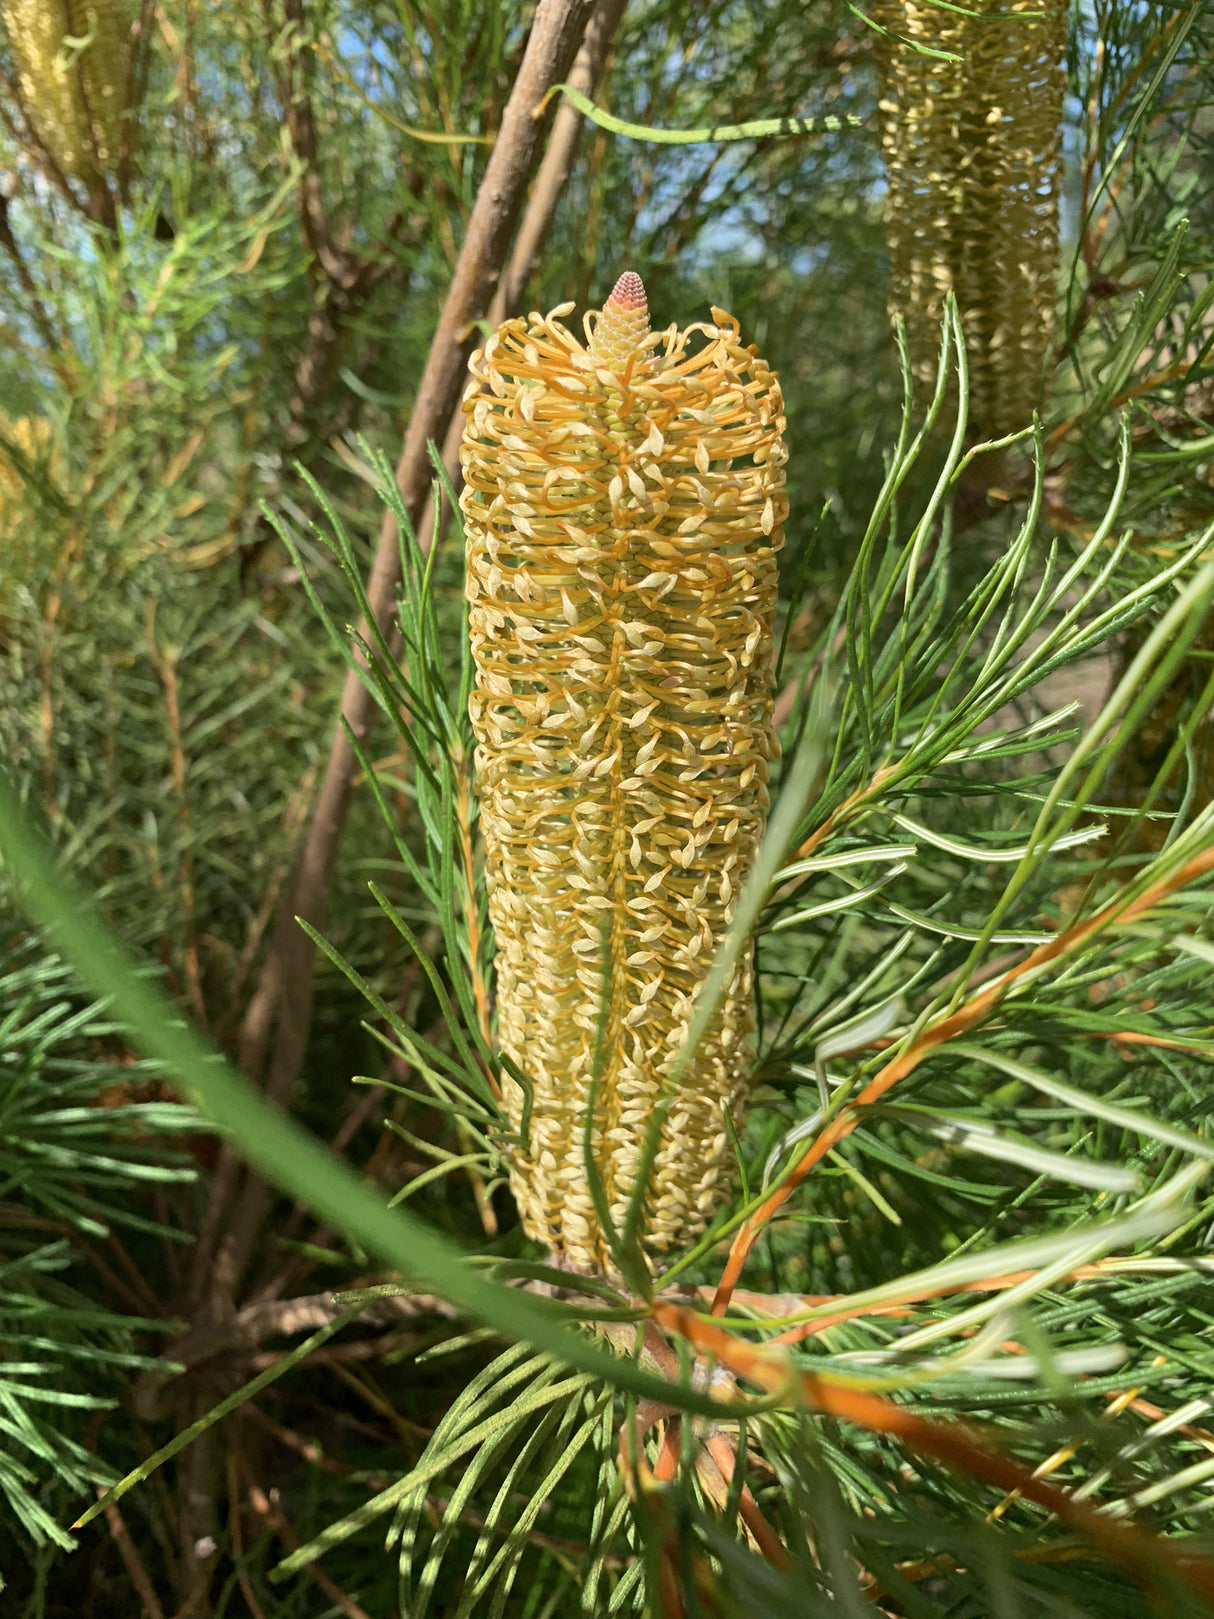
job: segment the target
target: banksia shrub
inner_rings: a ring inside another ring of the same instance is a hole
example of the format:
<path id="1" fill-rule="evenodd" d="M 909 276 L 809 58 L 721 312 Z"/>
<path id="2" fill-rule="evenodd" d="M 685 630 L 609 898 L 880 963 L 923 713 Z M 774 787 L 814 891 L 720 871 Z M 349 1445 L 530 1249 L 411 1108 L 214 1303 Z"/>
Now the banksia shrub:
<path id="1" fill-rule="evenodd" d="M 912 0 L 883 0 L 873 16 L 902 40 L 877 39 L 882 137 L 887 170 L 886 233 L 889 253 L 891 309 L 905 316 L 915 373 L 928 386 L 934 379 L 945 295 L 955 292 L 966 336 L 972 421 L 981 434 L 995 436 L 1027 426 L 1039 401 L 1043 369 L 1053 343 L 1058 257 L 1058 217 L 1067 9 L 1062 0 L 977 0 L 971 9 L 992 14 L 973 17 Z M 959 62 L 930 57 L 903 40 L 962 57 Z"/>
<path id="2" fill-rule="evenodd" d="M 15 61 L 24 109 L 38 135 L 63 172 L 83 181 L 115 172 L 123 155 L 130 87 L 132 8 L 128 0 L 0 0 L 0 13 Z"/>
<path id="3" fill-rule="evenodd" d="M 652 1249 L 666 1249 L 702 1229 L 727 1189 L 732 1159 L 725 1117 L 740 1118 L 752 1065 L 751 966 L 740 964 L 690 1065 L 672 1077 L 691 1013 L 764 832 L 773 736 L 771 681 L 777 562 L 785 514 L 782 398 L 776 376 L 721 309 L 710 324 L 652 334 L 641 279 L 625 273 L 580 343 L 560 321 L 573 305 L 506 322 L 473 357 L 462 453 L 477 779 L 496 952 L 498 1046 L 529 1083 L 504 1078 L 504 1101 L 518 1136 L 511 1181 L 526 1230 L 571 1266 L 604 1270 L 610 1262 L 586 1175 L 583 1138 L 593 1091 L 592 1151 L 614 1222 L 623 1222 L 654 1108 L 666 1107 L 641 1228 Z"/>

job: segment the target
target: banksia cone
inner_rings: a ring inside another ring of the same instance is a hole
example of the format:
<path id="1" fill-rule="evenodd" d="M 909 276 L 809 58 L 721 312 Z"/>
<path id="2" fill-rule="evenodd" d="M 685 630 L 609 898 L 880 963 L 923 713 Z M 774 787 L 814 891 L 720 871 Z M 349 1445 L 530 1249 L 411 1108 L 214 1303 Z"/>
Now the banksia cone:
<path id="1" fill-rule="evenodd" d="M 915 373 L 927 386 L 933 382 L 945 295 L 955 292 L 965 332 L 970 373 L 971 419 L 979 432 L 992 437 L 1027 426 L 1039 401 L 1043 368 L 1053 342 L 1058 256 L 1058 215 L 1067 10 L 1064 0 L 973 0 L 972 10 L 991 12 L 990 18 L 961 15 L 921 0 L 882 0 L 873 16 L 883 27 L 916 43 L 960 55 L 962 62 L 939 60 L 895 40 L 879 37 L 876 49 L 881 81 L 882 138 L 887 168 L 886 232 L 890 261 L 891 309 L 905 315 Z"/>
<path id="2" fill-rule="evenodd" d="M 67 176 L 85 180 L 115 172 L 123 154 L 130 79 L 132 7 L 128 0 L 0 0 L 0 12 L 15 60 L 24 109 L 48 150 Z"/>
<path id="3" fill-rule="evenodd" d="M 597 1048 L 600 1066 L 592 1127 L 594 1154 L 613 1219 L 622 1222 L 654 1106 L 669 1102 L 643 1213 L 643 1235 L 659 1251 L 701 1230 L 727 1188 L 732 1158 L 724 1116 L 740 1117 L 752 1064 L 751 963 L 742 963 L 692 1061 L 674 1085 L 668 1072 L 685 1039 L 691 1007 L 725 932 L 766 825 L 768 763 L 777 753 L 770 688 L 779 549 L 785 512 L 782 398 L 776 377 L 724 311 L 712 309 L 713 324 L 651 334 L 641 278 L 624 274 L 581 344 L 560 322 L 573 306 L 506 322 L 473 357 L 462 455 L 471 643 L 476 672 L 471 708 L 497 970 L 498 1044 L 534 1087 L 525 1132 L 523 1088 L 505 1078 L 505 1105 L 520 1136 L 511 1178 L 526 1230 L 574 1267 L 604 1270 L 610 1262 L 587 1182 L 582 1142 Z"/>

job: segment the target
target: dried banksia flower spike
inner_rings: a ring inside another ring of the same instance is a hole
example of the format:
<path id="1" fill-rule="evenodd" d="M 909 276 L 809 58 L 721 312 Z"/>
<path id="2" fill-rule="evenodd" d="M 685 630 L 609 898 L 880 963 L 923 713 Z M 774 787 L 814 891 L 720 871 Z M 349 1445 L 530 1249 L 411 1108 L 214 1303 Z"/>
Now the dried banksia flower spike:
<path id="1" fill-rule="evenodd" d="M 971 419 L 978 432 L 993 438 L 1027 426 L 1040 397 L 1043 370 L 1053 344 L 1058 260 L 1058 211 L 1068 6 L 1061 0 L 977 0 L 965 15 L 917 0 L 880 0 L 874 18 L 899 39 L 879 37 L 875 47 L 881 79 L 880 112 L 888 181 L 886 214 L 891 310 L 905 315 L 915 374 L 929 388 L 934 376 L 945 296 L 951 289 L 957 298 L 969 360 Z M 913 42 L 957 55 L 959 61 L 944 61 L 913 48 Z"/>
<path id="2" fill-rule="evenodd" d="M 777 378 L 724 311 L 712 309 L 712 323 L 653 334 L 640 276 L 624 273 L 581 344 L 560 321 L 573 306 L 507 321 L 472 358 L 462 453 L 477 780 L 496 953 L 498 1046 L 534 1087 L 527 1131 L 515 1150 L 511 1181 L 526 1230 L 568 1265 L 608 1269 L 609 1254 L 587 1181 L 583 1145 L 598 1047 L 591 1143 L 609 1213 L 621 1226 L 655 1105 L 667 1104 L 653 1172 L 642 1206 L 641 1237 L 660 1251 L 702 1230 L 726 1191 L 732 1162 L 725 1113 L 739 1123 L 752 1069 L 751 967 L 744 959 L 686 1070 L 673 1074 L 692 1010 L 763 836 L 768 805 L 768 764 L 776 753 L 770 684 L 779 550 L 786 511 L 782 401 Z M 516 1130 L 524 1112 L 524 1089 L 506 1078 L 503 1097 Z"/>

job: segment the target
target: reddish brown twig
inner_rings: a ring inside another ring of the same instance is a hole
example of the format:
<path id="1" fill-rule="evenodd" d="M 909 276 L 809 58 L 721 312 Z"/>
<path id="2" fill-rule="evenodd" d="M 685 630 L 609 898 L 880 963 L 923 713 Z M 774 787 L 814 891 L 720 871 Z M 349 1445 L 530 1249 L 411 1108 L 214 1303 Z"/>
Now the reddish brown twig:
<path id="1" fill-rule="evenodd" d="M 178 677 L 179 652 L 173 647 L 161 647 L 155 632 L 156 600 L 151 598 L 147 607 L 147 634 L 149 653 L 162 689 L 169 746 L 169 762 L 175 797 L 180 843 L 177 866 L 176 888 L 183 932 L 182 951 L 186 996 L 195 1021 L 205 1032 L 208 1022 L 200 970 L 194 883 L 193 837 L 184 740 L 182 729 Z"/>
<path id="2" fill-rule="evenodd" d="M 1112 413 L 1125 404 L 1182 375 L 1193 368 L 1193 361 L 1188 358 L 1175 362 L 1128 387 L 1108 402 L 1106 413 Z M 1074 428 L 1081 418 L 1073 416 L 1060 423 L 1050 434 L 1045 443 L 1045 454 L 1049 456 Z"/>
<path id="3" fill-rule="evenodd" d="M 796 1369 L 787 1353 L 743 1342 L 684 1306 L 658 1302 L 653 1309 L 653 1319 L 669 1332 L 675 1333 L 734 1373 L 769 1393 L 895 1439 L 926 1458 L 1005 1490 L 1018 1490 L 1023 1497 L 1045 1508 L 1115 1563 L 1147 1581 L 1163 1573 L 1179 1576 L 1206 1599 L 1214 1599 L 1214 1559 L 1181 1558 L 1164 1540 L 1109 1517 L 1033 1475 L 1033 1471 L 999 1451 L 981 1431 L 961 1421 L 933 1421 L 887 1399 L 844 1382 Z"/>
<path id="4" fill-rule="evenodd" d="M 654 1486 L 672 1480 L 677 1474 L 682 1450 L 683 1416 L 676 1408 L 651 1400 L 640 1400 L 631 1423 L 621 1430 L 617 1465 L 626 1484 L 638 1501 Z M 702 1447 L 695 1456 L 695 1466 L 707 1496 L 723 1508 L 738 1460 L 732 1440 L 714 1425 L 703 1436 Z M 783 1569 L 790 1565 L 786 1549 L 766 1520 L 749 1486 L 743 1483 L 739 1501 L 739 1515 L 755 1546 L 772 1565 Z M 647 1326 L 646 1339 L 652 1356 L 668 1377 L 677 1372 L 677 1361 L 669 1346 Z M 645 1462 L 643 1446 L 646 1434 L 659 1423 L 666 1424 L 652 1471 Z"/>
<path id="5" fill-rule="evenodd" d="M 791 1568 L 791 1561 L 786 1549 L 764 1516 L 749 1486 L 743 1482 L 739 1497 L 738 1509 L 740 1518 L 759 1551 L 774 1567 Z M 720 1473 L 726 1492 L 731 1485 L 738 1462 L 737 1452 L 730 1437 L 719 1430 L 713 1430 L 704 1443 Z"/>
<path id="6" fill-rule="evenodd" d="M 248 1481 L 248 1499 L 254 1510 L 281 1541 L 290 1553 L 298 1549 L 300 1541 L 278 1504 L 276 1490 L 267 1495 L 249 1476 L 246 1463 L 246 1477 Z M 330 1600 L 336 1604 L 349 1619 L 371 1619 L 366 1611 L 340 1588 L 316 1562 L 308 1562 L 303 1568 Z"/>
<path id="7" fill-rule="evenodd" d="M 158 1598 L 117 1505 L 111 1503 L 105 1506 L 104 1515 L 112 1537 L 138 1595 L 147 1619 L 164 1619 L 164 1613 Z M 104 1488 L 98 1487 L 98 1494 L 103 1497 L 106 1492 Z"/>
<path id="8" fill-rule="evenodd" d="M 239 1483 L 237 1454 L 234 1446 L 229 1446 L 225 1458 L 229 1504 L 229 1529 L 232 1545 L 232 1555 L 239 1585 L 249 1609 L 251 1619 L 265 1619 L 264 1611 L 258 1601 L 246 1568 L 246 1556 L 243 1542 L 242 1505 Z"/>

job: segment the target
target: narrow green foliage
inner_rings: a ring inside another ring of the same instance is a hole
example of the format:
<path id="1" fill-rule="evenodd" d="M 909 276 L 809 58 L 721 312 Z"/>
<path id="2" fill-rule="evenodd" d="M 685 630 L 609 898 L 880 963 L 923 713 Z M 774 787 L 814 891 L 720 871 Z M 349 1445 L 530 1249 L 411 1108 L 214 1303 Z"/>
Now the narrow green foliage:
<path id="1" fill-rule="evenodd" d="M 196 1114 L 175 1102 L 137 1099 L 143 1089 L 156 1089 L 161 1070 L 148 1062 L 118 1065 L 106 1054 L 119 1030 L 104 1005 L 81 994 L 67 967 L 0 922 L 0 1493 L 13 1520 L 34 1545 L 74 1546 L 57 1515 L 62 1504 L 111 1481 L 113 1472 L 83 1442 L 86 1413 L 117 1409 L 125 1379 L 153 1362 L 134 1346 L 137 1333 L 163 1333 L 169 1324 L 107 1309 L 81 1290 L 80 1251 L 88 1241 L 104 1241 L 111 1228 L 153 1228 L 130 1203 L 138 1187 L 193 1179 L 193 1167 L 171 1145 L 173 1137 L 200 1128 Z"/>

